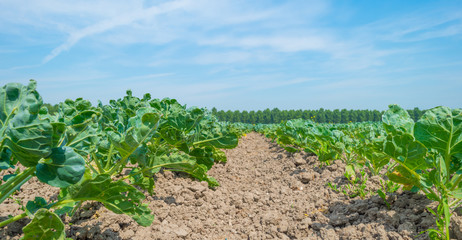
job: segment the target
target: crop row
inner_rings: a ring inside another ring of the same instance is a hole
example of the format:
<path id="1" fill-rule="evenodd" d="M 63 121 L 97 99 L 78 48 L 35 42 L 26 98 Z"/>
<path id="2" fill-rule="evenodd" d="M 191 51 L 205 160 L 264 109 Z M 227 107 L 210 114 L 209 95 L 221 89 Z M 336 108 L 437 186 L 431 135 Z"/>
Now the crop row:
<path id="1" fill-rule="evenodd" d="M 436 229 L 427 229 L 431 239 L 450 239 L 450 219 L 453 212 L 462 202 L 462 110 L 445 107 L 437 107 L 426 111 L 424 115 L 416 122 L 409 116 L 408 112 L 396 105 L 390 105 L 389 109 L 382 115 L 382 122 L 345 124 L 322 124 L 300 119 L 285 121 L 280 124 L 254 126 L 255 130 L 271 138 L 288 151 L 304 151 L 317 155 L 321 165 L 329 165 L 332 160 L 340 159 L 346 163 L 345 176 L 351 184 L 347 189 L 339 189 L 336 185 L 328 184 L 335 191 L 341 191 L 350 196 L 365 196 L 364 188 L 367 181 L 367 173 L 374 175 L 382 175 L 385 180 L 382 189 L 377 192 L 386 202 L 386 193 L 395 191 L 401 186 L 406 190 L 414 192 L 423 192 L 429 199 L 438 203 L 437 210 L 428 209 L 436 218 Z M 361 174 L 356 178 L 358 169 Z"/>
<path id="2" fill-rule="evenodd" d="M 187 108 L 173 99 L 152 99 L 148 93 L 141 99 L 134 96 L 127 90 L 127 96 L 117 100 L 112 100 L 107 106 L 100 103 L 95 107 L 85 99 L 68 100 L 58 104 L 57 112 L 51 115 L 43 105 L 42 98 L 36 90 L 36 82 L 31 80 L 28 86 L 15 83 L 8 83 L 0 89 L 0 171 L 8 171 L 0 181 L 0 204 L 8 198 L 14 198 L 14 194 L 26 182 L 35 177 L 47 184 L 60 188 L 58 199 L 53 201 L 41 197 L 37 197 L 23 206 L 24 213 L 11 217 L 0 223 L 1 227 L 25 217 L 31 218 L 31 222 L 23 228 L 24 239 L 65 239 L 64 225 L 59 216 L 65 214 L 71 215 L 86 201 L 99 201 L 108 209 L 118 214 L 126 214 L 143 226 L 150 226 L 154 217 L 146 204 L 142 203 L 145 196 L 141 188 L 152 195 L 155 183 L 153 175 L 162 169 L 187 173 L 192 177 L 208 183 L 211 187 L 218 186 L 218 182 L 206 173 L 217 162 L 226 162 L 226 156 L 222 150 L 236 147 L 243 130 L 232 125 L 220 122 L 204 108 Z"/>

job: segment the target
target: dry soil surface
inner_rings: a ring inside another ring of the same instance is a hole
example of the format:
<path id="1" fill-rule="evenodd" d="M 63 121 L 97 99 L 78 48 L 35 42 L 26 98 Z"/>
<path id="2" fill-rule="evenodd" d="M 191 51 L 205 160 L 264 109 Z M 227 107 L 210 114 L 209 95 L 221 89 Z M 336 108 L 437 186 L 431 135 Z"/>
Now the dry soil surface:
<path id="1" fill-rule="evenodd" d="M 401 191 L 387 196 L 391 206 L 389 210 L 381 198 L 372 193 L 364 198 L 350 198 L 327 187 L 328 181 L 341 185 L 345 184 L 344 165 L 341 161 L 335 161 L 332 165 L 320 168 L 316 157 L 303 153 L 289 154 L 260 134 L 251 133 L 241 139 L 238 147 L 231 150 L 225 150 L 229 161 L 225 164 L 216 164 L 208 173 L 219 181 L 221 186 L 210 190 L 206 184 L 195 181 L 182 174 L 165 171 L 157 175 L 156 196 L 148 196 L 146 200 L 155 215 L 155 219 L 151 227 L 140 227 L 128 216 L 114 214 L 98 203 L 86 203 L 72 218 L 64 217 L 68 237 L 75 239 L 218 239 L 226 240 L 241 239 L 428 239 L 426 234 L 419 235 L 420 232 L 434 225 L 434 218 L 425 207 L 436 207 L 425 196 Z M 21 191 L 15 198 L 25 203 L 37 196 L 56 197 L 58 190 L 35 180 L 31 180 L 23 186 Z M 0 229 L 0 239 L 19 239 L 22 233 L 21 228 L 30 221 L 24 219 Z M 0 205 L 0 220 L 4 220 L 8 215 L 21 213 L 20 206 L 14 201 L 9 199 Z M 454 238 L 462 240 L 462 217 L 455 214 L 452 219 L 452 233 Z M 371 177 L 366 190 L 373 191 L 378 188 L 380 177 Z"/>

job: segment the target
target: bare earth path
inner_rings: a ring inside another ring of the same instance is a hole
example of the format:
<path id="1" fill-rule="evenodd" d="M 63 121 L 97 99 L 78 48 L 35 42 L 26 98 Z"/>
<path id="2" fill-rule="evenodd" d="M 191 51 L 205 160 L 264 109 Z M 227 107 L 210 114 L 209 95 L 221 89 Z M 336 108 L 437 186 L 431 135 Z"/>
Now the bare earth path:
<path id="1" fill-rule="evenodd" d="M 215 165 L 209 174 L 217 179 L 222 186 L 210 190 L 205 183 L 200 183 L 178 173 L 166 172 L 159 174 L 156 184 L 156 195 L 146 199 L 157 218 L 150 227 L 141 227 L 128 217 L 110 212 L 97 203 L 88 203 L 72 219 L 66 218 L 68 237 L 76 239 L 249 239 L 427 239 L 426 234 L 418 236 L 418 233 L 433 225 L 434 219 L 425 207 L 433 206 L 424 196 L 417 194 L 399 193 L 389 196 L 389 200 L 392 204 L 392 209 L 388 210 L 382 199 L 373 194 L 363 199 L 357 198 L 349 199 L 325 186 L 327 182 L 344 183 L 343 175 L 344 167 L 340 160 L 327 167 L 318 168 L 316 157 L 300 153 L 289 154 L 258 133 L 251 133 L 240 140 L 239 146 L 235 149 L 227 150 L 228 163 Z M 56 195 L 56 190 L 35 181 L 27 184 L 17 198 L 27 201 L 38 195 Z M 28 222 L 24 220 L 0 229 L 0 239 L 19 239 L 21 232 L 21 228 Z M 9 203 L 0 205 L 0 218 L 4 219 L 9 214 L 18 212 L 18 205 L 9 199 Z M 454 236 L 462 240 L 462 218 L 455 215 L 453 218 Z M 369 180 L 371 190 L 377 187 L 379 179 L 375 177 Z"/>

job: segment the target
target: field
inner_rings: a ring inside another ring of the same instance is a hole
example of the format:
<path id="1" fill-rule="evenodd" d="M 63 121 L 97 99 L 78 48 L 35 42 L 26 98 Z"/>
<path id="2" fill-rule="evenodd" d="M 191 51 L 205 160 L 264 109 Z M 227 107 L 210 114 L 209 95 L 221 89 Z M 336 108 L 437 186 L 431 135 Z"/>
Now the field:
<path id="1" fill-rule="evenodd" d="M 229 161 L 225 164 L 216 164 L 208 173 L 219 181 L 221 186 L 211 189 L 205 184 L 194 180 L 183 174 L 166 171 L 156 175 L 156 195 L 145 199 L 155 216 L 153 224 L 148 227 L 139 226 L 128 216 L 115 214 L 107 210 L 99 203 L 86 203 L 73 218 L 65 217 L 67 236 L 76 239 L 276 239 L 428 239 L 427 234 L 417 235 L 422 231 L 434 225 L 434 217 L 426 210 L 426 206 L 435 207 L 424 195 L 408 193 L 400 191 L 388 196 L 393 209 L 389 210 L 380 197 L 373 195 L 364 199 L 358 197 L 350 199 L 341 193 L 337 193 L 326 186 L 327 182 L 345 182 L 343 175 L 345 166 L 340 160 L 327 167 L 318 168 L 317 157 L 304 153 L 289 153 L 258 133 L 251 133 L 241 139 L 238 148 L 225 151 Z M 24 201 L 31 200 L 36 196 L 56 196 L 60 190 L 37 181 L 24 184 L 20 193 L 15 197 Z M 1 230 L 0 239 L 18 239 L 21 235 L 21 230 L 30 220 L 23 220 L 11 224 Z M 18 205 L 9 199 L 1 205 L 2 218 L 19 212 Z M 455 237 L 462 240 L 462 217 L 455 215 L 452 219 Z M 373 190 L 379 186 L 377 179 L 370 179 L 368 187 Z"/>
<path id="2" fill-rule="evenodd" d="M 32 80 L 28 86 L 12 83 L 0 89 L 1 150 L 0 167 L 0 238 L 6 239 L 286 239 L 462 239 L 462 110 L 443 107 L 430 108 L 415 122 L 402 107 L 391 104 L 382 116 L 382 121 L 344 124 L 317 123 L 312 120 L 294 119 L 275 124 L 250 124 L 221 122 L 207 109 L 185 106 L 172 99 L 152 99 L 148 93 L 141 98 L 133 96 L 130 90 L 123 98 L 94 106 L 84 99 L 68 100 L 61 103 L 51 112 L 43 105 L 41 97 L 35 90 L 36 82 Z"/>

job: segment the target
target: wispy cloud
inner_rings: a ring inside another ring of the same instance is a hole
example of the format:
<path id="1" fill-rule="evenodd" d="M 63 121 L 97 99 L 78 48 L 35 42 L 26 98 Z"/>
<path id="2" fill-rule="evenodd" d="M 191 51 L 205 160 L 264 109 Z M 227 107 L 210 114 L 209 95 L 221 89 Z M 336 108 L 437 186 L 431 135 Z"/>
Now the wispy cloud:
<path id="1" fill-rule="evenodd" d="M 195 62 L 202 65 L 219 64 L 248 64 L 252 62 L 266 62 L 274 60 L 274 54 L 266 52 L 241 51 L 240 51 L 227 51 L 223 52 L 213 52 L 201 54 L 193 58 Z"/>
<path id="2" fill-rule="evenodd" d="M 433 9 L 426 9 L 426 11 L 419 9 L 404 15 L 381 19 L 357 28 L 355 32 L 373 41 L 380 40 L 399 42 L 411 42 L 422 41 L 435 38 L 453 36 L 462 34 L 462 10 L 457 8 L 453 9 L 449 6 L 444 6 Z"/>
<path id="3" fill-rule="evenodd" d="M 199 43 L 205 45 L 217 45 L 229 47 L 238 47 L 246 49 L 251 48 L 270 48 L 276 51 L 285 52 L 295 52 L 311 50 L 326 51 L 331 42 L 327 37 L 321 37 L 320 34 L 313 34 L 304 36 L 288 35 L 282 33 L 277 35 L 255 36 L 244 36 L 240 37 L 230 36 L 219 36 L 201 40 Z"/>
<path id="4" fill-rule="evenodd" d="M 186 4 L 188 4 L 188 1 L 175 1 L 162 4 L 158 6 L 154 6 L 146 9 L 142 9 L 102 21 L 98 23 L 84 28 L 80 30 L 74 32 L 70 34 L 69 38 L 64 43 L 57 47 L 52 50 L 50 54 L 45 57 L 43 61 L 45 63 L 51 60 L 57 56 L 62 52 L 67 50 L 73 46 L 79 41 L 84 38 L 89 36 L 107 31 L 120 26 L 132 24 L 136 22 L 144 19 L 151 18 L 157 15 L 181 8 Z"/>

